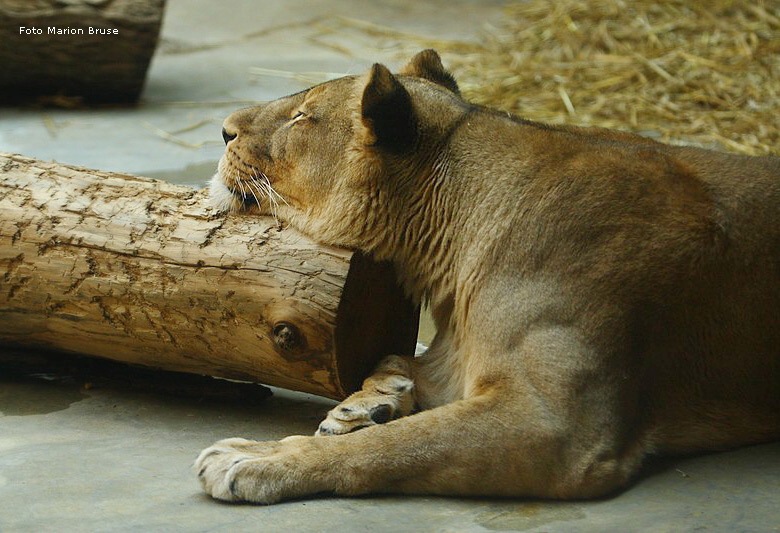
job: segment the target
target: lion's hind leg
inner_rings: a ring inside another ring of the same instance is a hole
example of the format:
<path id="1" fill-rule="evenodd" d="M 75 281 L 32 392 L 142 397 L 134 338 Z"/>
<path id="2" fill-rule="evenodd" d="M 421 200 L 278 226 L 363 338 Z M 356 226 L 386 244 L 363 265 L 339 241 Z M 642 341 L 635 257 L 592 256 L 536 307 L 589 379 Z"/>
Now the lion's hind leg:
<path id="1" fill-rule="evenodd" d="M 329 412 L 325 420 L 320 425 L 314 436 L 323 436 L 343 434 L 377 424 L 382 424 L 394 419 L 411 414 L 416 406 L 413 393 L 414 385 L 412 378 L 412 362 L 409 357 L 389 356 L 381 361 L 374 373 L 364 381 L 363 388 L 353 394 Z"/>

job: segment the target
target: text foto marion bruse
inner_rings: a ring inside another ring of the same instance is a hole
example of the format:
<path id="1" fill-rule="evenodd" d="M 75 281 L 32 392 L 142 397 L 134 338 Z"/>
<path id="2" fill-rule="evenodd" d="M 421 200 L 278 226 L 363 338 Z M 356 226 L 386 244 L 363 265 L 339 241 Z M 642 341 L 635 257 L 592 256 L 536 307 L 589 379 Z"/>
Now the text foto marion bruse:
<path id="1" fill-rule="evenodd" d="M 120 31 L 116 28 L 101 28 L 97 27 L 79 28 L 75 28 L 71 27 L 61 28 L 50 26 L 44 29 L 42 28 L 20 26 L 20 35 L 43 35 L 44 33 L 50 35 L 118 35 Z"/>

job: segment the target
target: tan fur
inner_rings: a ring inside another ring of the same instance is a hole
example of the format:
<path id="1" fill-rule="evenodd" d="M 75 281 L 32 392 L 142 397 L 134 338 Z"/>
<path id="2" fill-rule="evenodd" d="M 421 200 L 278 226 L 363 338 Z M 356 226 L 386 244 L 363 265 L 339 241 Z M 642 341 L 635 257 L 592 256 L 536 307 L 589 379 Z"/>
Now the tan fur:
<path id="1" fill-rule="evenodd" d="M 364 76 L 341 78 L 263 106 L 236 112 L 224 122 L 231 139 L 211 189 L 224 206 L 271 213 L 322 242 L 363 250 L 394 262 L 408 293 L 431 304 L 438 332 L 428 352 L 417 359 L 389 357 L 359 392 L 329 413 L 315 437 L 297 437 L 276 443 L 224 440 L 203 452 L 195 464 L 206 491 L 217 498 L 268 503 L 325 491 L 340 494 L 391 492 L 572 498 L 600 496 L 627 484 L 648 454 L 722 449 L 780 438 L 780 160 L 669 146 L 620 131 L 535 124 L 463 102 L 435 52 L 425 51 L 395 76 L 378 64 Z M 261 193 L 245 202 L 240 190 L 252 188 L 251 175 L 264 175 L 284 201 L 273 207 Z"/>

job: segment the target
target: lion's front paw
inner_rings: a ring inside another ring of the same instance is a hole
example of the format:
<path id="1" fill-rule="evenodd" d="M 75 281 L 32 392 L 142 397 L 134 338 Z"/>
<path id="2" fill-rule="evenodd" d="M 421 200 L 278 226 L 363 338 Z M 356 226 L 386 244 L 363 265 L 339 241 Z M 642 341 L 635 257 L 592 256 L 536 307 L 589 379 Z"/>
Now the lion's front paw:
<path id="1" fill-rule="evenodd" d="M 222 440 L 203 450 L 194 463 L 194 467 L 205 491 L 213 497 L 221 500 L 230 501 L 238 500 L 235 490 L 235 472 L 232 468 L 241 462 L 251 459 L 253 456 L 237 446 L 244 448 L 253 442 L 245 439 L 235 438 Z"/>
<path id="2" fill-rule="evenodd" d="M 206 492 L 216 499 L 227 501 L 245 501 L 267 504 L 274 503 L 286 498 L 301 496 L 328 489 L 328 485 L 322 485 L 324 477 L 317 469 L 323 461 L 317 459 L 318 446 L 312 437 L 292 436 L 279 441 L 260 442 L 237 438 L 223 440 L 202 451 L 194 464 L 194 468 Z"/>
<path id="3" fill-rule="evenodd" d="M 325 420 L 320 425 L 314 436 L 327 436 L 347 433 L 373 425 L 385 423 L 396 418 L 410 414 L 414 406 L 414 401 L 412 393 L 413 385 L 412 381 L 407 377 L 398 375 L 373 376 L 363 389 L 353 394 L 329 412 Z"/>
<path id="4" fill-rule="evenodd" d="M 248 498 L 239 492 L 239 483 L 248 471 L 239 467 L 243 463 L 247 463 L 271 456 L 280 446 L 280 442 L 259 442 L 238 438 L 222 440 L 203 450 L 194 463 L 194 468 L 205 491 L 214 498 L 226 501 L 241 501 L 248 500 L 263 503 L 271 503 L 277 500 L 272 498 L 270 494 L 256 494 L 254 498 Z"/>

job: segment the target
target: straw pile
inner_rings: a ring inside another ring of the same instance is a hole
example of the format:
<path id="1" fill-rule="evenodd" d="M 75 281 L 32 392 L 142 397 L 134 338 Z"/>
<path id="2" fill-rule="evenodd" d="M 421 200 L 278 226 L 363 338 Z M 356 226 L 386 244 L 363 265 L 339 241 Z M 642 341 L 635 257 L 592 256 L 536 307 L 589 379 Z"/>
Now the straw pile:
<path id="1" fill-rule="evenodd" d="M 342 29 L 359 27 L 364 31 L 390 39 L 406 54 L 421 46 L 436 46 L 457 78 L 466 99 L 504 109 L 533 120 L 621 128 L 673 142 L 691 143 L 749 154 L 780 153 L 780 2 L 774 0 L 530 0 L 506 7 L 506 17 L 497 28 L 490 28 L 477 43 L 433 41 L 358 21 L 341 19 Z"/>

